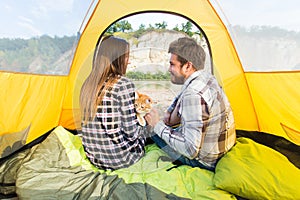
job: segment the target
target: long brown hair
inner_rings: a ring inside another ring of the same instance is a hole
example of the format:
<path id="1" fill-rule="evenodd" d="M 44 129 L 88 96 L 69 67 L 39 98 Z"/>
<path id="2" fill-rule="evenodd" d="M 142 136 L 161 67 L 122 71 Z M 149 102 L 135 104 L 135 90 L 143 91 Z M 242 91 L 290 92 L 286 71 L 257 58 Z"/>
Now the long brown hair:
<path id="1" fill-rule="evenodd" d="M 126 73 L 127 65 L 126 60 L 126 56 L 129 56 L 129 43 L 123 39 L 112 36 L 107 36 L 102 39 L 99 38 L 95 48 L 93 59 L 92 68 L 91 72 L 83 84 L 80 93 L 80 105 L 81 115 L 82 121 L 86 123 L 89 120 L 93 119 L 95 115 L 97 109 L 97 105 L 101 104 L 103 97 L 108 89 L 109 90 L 118 79 L 118 78 Z"/>

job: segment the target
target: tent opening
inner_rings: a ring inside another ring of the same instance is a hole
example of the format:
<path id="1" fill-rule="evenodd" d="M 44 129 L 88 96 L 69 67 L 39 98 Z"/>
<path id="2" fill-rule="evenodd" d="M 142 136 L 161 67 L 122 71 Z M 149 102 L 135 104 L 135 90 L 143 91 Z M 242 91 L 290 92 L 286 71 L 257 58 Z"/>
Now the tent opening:
<path id="1" fill-rule="evenodd" d="M 130 62 L 127 68 L 126 76 L 133 80 L 136 86 L 137 90 L 143 93 L 148 94 L 156 101 L 160 111 L 163 112 L 167 108 L 174 97 L 180 91 L 181 85 L 172 84 L 170 80 L 170 76 L 168 71 L 170 55 L 168 51 L 169 44 L 176 39 L 187 36 L 193 38 L 202 46 L 206 53 L 205 70 L 213 74 L 210 45 L 204 32 L 190 20 L 185 17 L 171 13 L 163 12 L 142 12 L 140 13 L 132 14 L 117 20 L 108 26 L 102 35 L 102 37 L 109 35 L 113 35 L 124 39 L 130 43 Z M 74 98 L 75 102 L 77 98 L 75 94 Z M 87 66 L 85 67 L 89 68 L 92 66 Z M 82 75 L 78 77 L 82 79 Z"/>

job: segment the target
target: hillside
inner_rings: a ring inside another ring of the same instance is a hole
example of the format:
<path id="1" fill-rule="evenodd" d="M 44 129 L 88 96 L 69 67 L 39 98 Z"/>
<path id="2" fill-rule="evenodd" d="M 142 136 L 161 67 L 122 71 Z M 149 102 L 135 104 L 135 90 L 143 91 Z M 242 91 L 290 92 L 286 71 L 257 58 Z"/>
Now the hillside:
<path id="1" fill-rule="evenodd" d="M 251 71 L 290 70 L 300 70 L 300 57 L 295 55 L 300 55 L 300 33 L 291 32 L 272 27 L 255 27 L 251 29 L 247 29 L 240 27 L 230 27 L 234 31 L 233 40 L 236 41 L 236 47 L 240 53 L 241 60 L 246 70 Z M 37 38 L 32 38 L 27 40 L 21 39 L 0 39 L 0 70 L 32 73 L 45 74 L 53 74 L 64 75 L 68 74 L 77 38 L 76 36 L 68 37 L 56 37 L 42 36 Z M 169 57 L 167 50 L 170 42 L 179 37 L 185 36 L 185 33 L 171 30 L 152 30 L 140 35 L 138 38 L 127 34 L 126 38 L 130 43 L 131 49 L 130 60 L 131 64 L 128 67 L 128 71 L 147 73 L 166 72 L 169 65 Z M 202 45 L 208 54 L 207 43 L 196 34 L 194 36 Z M 205 67 L 209 70 L 211 65 L 208 59 Z"/>
<path id="2" fill-rule="evenodd" d="M 28 39 L 9 39 L 5 38 L 0 40 L 0 70 L 5 70 L 10 71 L 34 73 L 45 74 L 56 74 L 60 75 L 67 74 L 69 70 L 69 67 L 71 62 L 73 47 L 76 40 L 76 36 L 68 37 L 55 37 L 53 38 L 45 35 L 40 37 Z"/>
<path id="3" fill-rule="evenodd" d="M 300 70 L 300 57 L 297 55 L 300 55 L 300 32 L 288 31 L 275 27 L 261 27 L 255 26 L 249 29 L 246 29 L 239 26 L 234 26 L 236 27 L 232 27 L 235 33 L 233 39 L 235 41 L 236 47 L 240 53 L 240 57 L 244 67 L 245 71 L 267 71 L 296 70 Z"/>

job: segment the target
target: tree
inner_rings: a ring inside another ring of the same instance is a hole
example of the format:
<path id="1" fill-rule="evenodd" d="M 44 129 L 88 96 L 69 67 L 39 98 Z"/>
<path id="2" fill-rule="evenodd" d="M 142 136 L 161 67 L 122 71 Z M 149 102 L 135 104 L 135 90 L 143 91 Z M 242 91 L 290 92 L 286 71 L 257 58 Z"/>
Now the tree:
<path id="1" fill-rule="evenodd" d="M 133 30 L 131 25 L 127 20 L 123 20 L 121 21 L 120 22 L 120 28 L 121 32 L 125 32 L 127 30 Z"/>
<path id="2" fill-rule="evenodd" d="M 149 72 L 145 73 L 138 71 L 130 71 L 126 73 L 126 76 L 131 79 L 136 80 L 168 80 L 170 79 L 170 75 L 169 72 L 161 72 L 151 73 Z"/>
<path id="3" fill-rule="evenodd" d="M 176 25 L 173 29 L 173 30 L 178 31 L 180 31 L 179 27 L 178 29 L 178 24 L 176 24 Z"/>
<path id="4" fill-rule="evenodd" d="M 151 25 L 153 24 L 149 24 L 148 28 L 146 29 L 149 30 L 154 30 L 156 28 Z"/>
<path id="5" fill-rule="evenodd" d="M 189 21 L 188 20 L 185 24 L 183 23 L 181 24 L 182 28 L 180 31 L 184 32 L 190 36 L 194 35 L 193 34 L 192 30 L 193 24 Z"/>
<path id="6" fill-rule="evenodd" d="M 198 32 L 196 31 L 197 32 L 192 32 L 193 26 L 193 24 L 189 21 L 185 22 L 187 23 L 182 23 L 181 26 L 181 28 L 178 27 L 178 24 L 176 24 L 176 25 L 173 29 L 173 30 L 183 32 L 190 36 L 193 36 L 194 33 L 196 33 L 200 35 L 201 35 L 199 31 Z"/>
<path id="7" fill-rule="evenodd" d="M 161 23 L 155 23 L 156 30 L 157 29 L 166 29 L 167 25 L 168 24 L 164 21 Z"/>
<path id="8" fill-rule="evenodd" d="M 145 31 L 146 27 L 144 24 L 140 24 L 138 31 Z"/>
<path id="9" fill-rule="evenodd" d="M 107 32 L 111 33 L 118 32 L 122 32 L 129 31 L 133 30 L 131 24 L 126 20 L 123 20 L 119 21 L 115 23 L 108 28 Z"/>
<path id="10" fill-rule="evenodd" d="M 146 33 L 146 26 L 144 24 L 140 24 L 139 29 L 133 33 L 133 36 L 137 38 L 139 38 L 145 31 Z"/>

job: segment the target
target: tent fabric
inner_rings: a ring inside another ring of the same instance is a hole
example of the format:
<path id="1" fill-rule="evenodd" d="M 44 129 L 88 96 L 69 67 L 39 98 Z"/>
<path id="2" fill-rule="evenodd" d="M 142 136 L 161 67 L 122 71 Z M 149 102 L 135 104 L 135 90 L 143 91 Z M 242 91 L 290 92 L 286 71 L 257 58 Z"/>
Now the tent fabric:
<path id="1" fill-rule="evenodd" d="M 153 11 L 158 12 L 166 12 L 185 17 L 201 28 L 208 40 L 216 73 L 228 97 L 233 109 L 237 129 L 268 132 L 284 137 L 289 140 L 293 141 L 280 125 L 281 123 L 293 130 L 299 131 L 299 117 L 300 109 L 298 100 L 300 93 L 295 86 L 299 84 L 299 71 L 286 73 L 244 73 L 236 50 L 225 26 L 215 11 L 214 7 L 206 0 L 191 0 L 187 2 L 182 0 L 156 0 L 139 3 L 133 0 L 125 1 L 121 3 L 117 0 L 100 0 L 96 5 L 80 37 L 71 67 L 69 75 L 65 76 L 39 75 L 4 72 L 0 72 L 0 108 L 1 112 L 0 119 L 0 135 L 8 134 L 21 131 L 30 126 L 28 134 L 27 143 L 32 141 L 53 127 L 60 125 L 69 129 L 79 128 L 79 92 L 82 84 L 90 71 L 93 51 L 98 37 L 113 23 L 123 17 L 136 13 Z M 115 9 L 110 9 L 113 4 Z M 111 12 L 102 12 L 108 10 Z"/>
<path id="2" fill-rule="evenodd" d="M 26 143 L 28 143 L 39 137 L 40 135 L 57 126 L 60 120 L 60 115 L 63 103 L 63 99 L 66 88 L 67 76 L 54 76 L 38 75 L 14 73 L 0 72 L 0 99 L 1 97 L 0 106 L 1 113 L 0 116 L 0 135 L 9 134 L 16 132 L 20 132 L 30 126 L 30 130 L 28 132 Z"/>
<path id="3" fill-rule="evenodd" d="M 101 0 L 98 4 L 80 38 L 71 69 L 69 77 L 69 83 L 63 108 L 63 112 L 71 108 L 75 109 L 78 108 L 77 96 L 79 93 L 80 86 L 90 70 L 91 64 L 91 57 L 93 50 L 98 38 L 111 23 L 135 12 L 152 11 L 168 12 L 188 17 L 192 21 L 193 21 L 202 28 L 210 43 L 215 66 L 217 70 L 233 108 L 236 117 L 237 129 L 256 130 L 258 129 L 256 117 L 252 102 L 241 65 L 236 54 L 235 50 L 229 35 L 225 28 L 208 1 L 191 0 L 187 3 L 184 1 L 162 0 L 164 1 L 157 0 L 139 3 L 133 0 L 126 1 L 121 4 L 117 0 L 109 1 L 105 1 Z M 101 12 L 104 10 L 110 10 L 112 4 L 117 6 L 110 12 Z M 61 125 L 72 130 L 75 127 L 67 126 L 62 120 Z M 79 119 L 74 117 L 74 125 Z"/>
<path id="4" fill-rule="evenodd" d="M 22 148 L 26 143 L 27 137 L 30 127 L 30 126 L 25 129 L 19 132 L 15 133 L 5 134 L 1 136 L 0 137 L 0 145 L 1 143 L 0 150 L 0 159 L 9 155 Z"/>
<path id="5" fill-rule="evenodd" d="M 281 136 L 295 143 L 300 140 L 300 134 L 296 135 L 295 134 L 295 138 L 291 138 L 285 131 L 281 124 L 300 132 L 299 120 L 300 118 L 300 105 L 299 101 L 300 97 L 300 93 L 298 88 L 300 77 L 300 72 L 284 72 L 262 73 L 249 73 L 251 72 L 245 74 L 250 90 L 257 116 L 260 129 L 260 131 L 270 133 L 274 133 L 279 136 Z"/>
<path id="6" fill-rule="evenodd" d="M 299 85 L 299 71 L 287 73 L 244 73 L 238 54 L 233 44 L 227 29 L 215 11 L 214 7 L 206 0 L 191 0 L 187 1 L 159 0 L 155 0 L 147 2 L 139 3 L 133 0 L 129 0 L 120 4 L 118 0 L 101 0 L 97 5 L 83 32 L 79 41 L 72 65 L 68 83 L 68 88 L 62 110 L 60 125 L 73 130 L 79 120 L 78 113 L 78 98 L 80 86 L 89 72 L 91 65 L 91 57 L 94 46 L 98 38 L 105 30 L 109 26 L 114 22 L 126 16 L 139 12 L 148 12 L 150 11 L 171 13 L 186 17 L 197 25 L 202 29 L 208 40 L 211 51 L 216 74 L 224 89 L 232 106 L 235 118 L 237 129 L 270 132 L 288 139 L 292 141 L 280 125 L 282 123 L 299 132 L 299 105 L 298 101 L 300 92 L 294 85 Z M 101 12 L 104 10 L 110 10 L 111 5 L 115 5 L 114 9 L 109 12 Z"/>
<path id="7" fill-rule="evenodd" d="M 115 198 L 131 193 L 143 198 L 182 198 L 235 199 L 238 195 L 251 198 L 254 191 L 262 192 L 259 196 L 270 195 L 250 184 L 257 173 L 262 179 L 265 175 L 272 178 L 275 183 L 265 187 L 267 192 L 274 189 L 278 191 L 279 196 L 286 195 L 279 187 L 287 188 L 293 195 L 295 191 L 285 183 L 298 186 L 299 180 L 295 182 L 288 180 L 291 176 L 290 171 L 298 175 L 298 168 L 292 168 L 299 165 L 298 157 L 299 132 L 300 106 L 299 102 L 300 92 L 298 88 L 300 81 L 300 71 L 288 72 L 250 72 L 244 73 L 237 51 L 225 26 L 211 4 L 209 0 L 160 0 L 144 1 L 128 0 L 124 1 L 114 0 L 99 0 L 80 37 L 69 74 L 65 76 L 15 73 L 0 71 L 0 135 L 1 139 L 14 138 L 15 141 L 8 142 L 9 153 L 1 145 L 0 174 L 1 185 L 0 189 L 1 193 L 8 196 L 15 192 L 22 197 L 27 198 L 33 194 L 39 199 L 48 195 L 54 198 L 71 198 L 88 197 L 92 199 L 100 195 L 104 198 L 110 196 Z M 286 144 L 281 143 L 275 160 L 271 160 L 274 153 L 253 143 L 258 137 L 254 137 L 253 141 L 241 142 L 236 145 L 231 153 L 222 161 L 215 175 L 207 171 L 183 166 L 167 171 L 173 165 L 160 160 L 157 164 L 161 169 L 150 174 L 149 167 L 156 167 L 152 159 L 156 159 L 163 153 L 153 147 L 148 147 L 149 156 L 144 158 L 136 165 L 132 166 L 132 171 L 121 170 L 117 172 L 104 173 L 93 168 L 83 155 L 83 150 L 78 136 L 69 135 L 64 129 L 79 130 L 79 92 L 82 84 L 90 71 L 93 51 L 98 38 L 110 25 L 126 16 L 136 13 L 152 11 L 171 13 L 185 17 L 200 27 L 208 40 L 215 72 L 232 106 L 236 123 L 236 128 L 251 136 L 256 135 L 266 139 L 264 133 L 271 137 L 276 136 L 275 143 L 259 143 L 278 149 L 278 141 L 285 141 Z M 255 165 L 266 165 L 268 170 L 253 167 L 245 177 L 246 172 L 236 160 L 245 157 L 249 157 L 249 153 L 239 147 L 249 148 L 255 145 L 253 157 Z M 41 144 L 31 145 L 38 139 L 44 139 L 44 133 L 58 126 L 62 128 L 50 132 L 48 137 Z M 276 170 L 277 179 L 270 175 L 271 170 Z M 57 182 L 48 182 L 50 175 Z M 161 178 L 167 176 L 171 183 Z M 142 165 L 148 158 L 152 164 L 146 163 Z M 140 169 L 140 175 L 133 172 Z M 227 188 L 233 184 L 236 188 Z M 266 184 L 263 180 L 257 183 Z M 278 170 L 285 171 L 282 175 Z M 282 157 L 278 152 L 287 157 Z M 228 171 L 222 171 L 223 167 Z M 37 188 L 36 182 L 40 183 Z M 18 133 L 22 133 L 20 138 Z"/>

